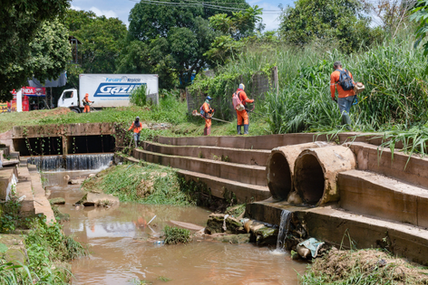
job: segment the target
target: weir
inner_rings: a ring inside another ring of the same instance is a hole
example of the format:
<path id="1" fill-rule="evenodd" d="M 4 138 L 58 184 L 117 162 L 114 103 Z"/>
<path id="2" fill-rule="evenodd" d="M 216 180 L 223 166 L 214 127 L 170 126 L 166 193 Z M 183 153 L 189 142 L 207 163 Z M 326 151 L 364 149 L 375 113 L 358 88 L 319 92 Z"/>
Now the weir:
<path id="1" fill-rule="evenodd" d="M 102 154 L 81 154 L 77 155 L 55 156 L 45 156 L 31 157 L 27 159 L 27 163 L 36 165 L 39 171 L 64 170 L 92 170 L 105 168 L 109 166 L 113 160 L 114 153 L 106 153 Z"/>

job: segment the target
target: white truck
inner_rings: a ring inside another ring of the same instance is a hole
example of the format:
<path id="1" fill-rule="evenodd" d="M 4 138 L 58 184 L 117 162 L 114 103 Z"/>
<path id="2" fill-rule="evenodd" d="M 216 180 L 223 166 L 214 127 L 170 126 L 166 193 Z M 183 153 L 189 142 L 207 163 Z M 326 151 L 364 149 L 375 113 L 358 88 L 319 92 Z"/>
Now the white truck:
<path id="1" fill-rule="evenodd" d="M 153 103 L 158 104 L 159 100 L 158 89 L 158 74 L 79 74 L 79 92 L 75 89 L 67 89 L 63 91 L 58 101 L 58 107 L 66 107 L 77 113 L 82 112 L 84 107 L 82 100 L 87 92 L 89 100 L 95 102 L 90 106 L 96 109 L 99 108 L 130 106 L 130 95 L 134 89 L 138 88 L 142 85 L 147 85 L 147 101 L 151 100 Z"/>

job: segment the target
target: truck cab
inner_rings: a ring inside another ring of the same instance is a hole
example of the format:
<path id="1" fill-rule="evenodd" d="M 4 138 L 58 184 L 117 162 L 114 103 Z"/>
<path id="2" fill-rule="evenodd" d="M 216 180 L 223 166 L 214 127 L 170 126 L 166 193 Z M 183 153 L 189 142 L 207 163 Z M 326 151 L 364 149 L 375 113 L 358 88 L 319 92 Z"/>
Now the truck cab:
<path id="1" fill-rule="evenodd" d="M 58 101 L 58 107 L 64 107 L 69 108 L 73 111 L 77 113 L 81 112 L 80 111 L 79 106 L 79 102 L 78 93 L 76 89 L 67 89 L 62 92 L 62 93 Z"/>

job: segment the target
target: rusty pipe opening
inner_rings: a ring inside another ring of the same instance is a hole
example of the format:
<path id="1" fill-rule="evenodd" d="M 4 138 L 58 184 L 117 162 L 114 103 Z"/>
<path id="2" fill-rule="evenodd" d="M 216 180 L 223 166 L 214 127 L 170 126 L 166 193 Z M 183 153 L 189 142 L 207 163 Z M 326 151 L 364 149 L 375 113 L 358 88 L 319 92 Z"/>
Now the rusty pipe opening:
<path id="1" fill-rule="evenodd" d="M 292 188 L 292 179 L 290 170 L 289 163 L 283 154 L 279 152 L 272 154 L 269 161 L 268 172 L 268 186 L 273 198 L 279 200 L 286 200 Z"/>
<path id="2" fill-rule="evenodd" d="M 308 153 L 303 155 L 296 161 L 295 168 L 295 184 L 299 194 L 304 202 L 308 204 L 314 205 L 318 203 L 323 196 L 325 188 L 325 180 L 324 173 L 323 169 L 318 160 L 314 155 Z"/>

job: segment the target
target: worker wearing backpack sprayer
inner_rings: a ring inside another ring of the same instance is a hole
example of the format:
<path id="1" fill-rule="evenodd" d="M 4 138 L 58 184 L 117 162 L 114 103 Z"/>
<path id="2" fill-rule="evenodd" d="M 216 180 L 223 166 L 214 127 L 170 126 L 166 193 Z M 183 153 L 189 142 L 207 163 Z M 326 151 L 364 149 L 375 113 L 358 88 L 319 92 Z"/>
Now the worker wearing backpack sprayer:
<path id="1" fill-rule="evenodd" d="M 210 103 L 210 101 L 213 99 L 209 96 L 207 96 L 205 101 L 201 107 L 200 109 L 201 113 L 201 116 L 204 117 L 205 121 L 204 135 L 210 135 L 212 121 L 211 119 L 214 113 L 214 109 L 211 108 Z"/>
<path id="2" fill-rule="evenodd" d="M 342 68 L 342 65 L 340 61 L 336 61 L 333 66 L 334 70 L 331 74 L 331 81 L 330 88 L 332 100 L 337 101 L 342 118 L 342 125 L 347 125 L 347 127 L 350 131 L 351 120 L 349 115 L 350 109 L 356 97 L 354 89 L 356 83 L 354 82 L 352 74 L 347 70 Z M 336 100 L 335 95 L 336 87 L 338 92 L 338 100 Z"/>
<path id="3" fill-rule="evenodd" d="M 253 103 L 255 99 L 249 99 L 246 94 L 244 90 L 246 86 L 242 83 L 240 83 L 238 88 L 236 92 L 233 94 L 233 104 L 237 114 L 237 131 L 238 135 L 241 135 L 241 127 L 243 122 L 244 128 L 244 135 L 247 135 L 249 132 L 249 118 L 247 110 L 245 108 L 246 103 Z"/>

